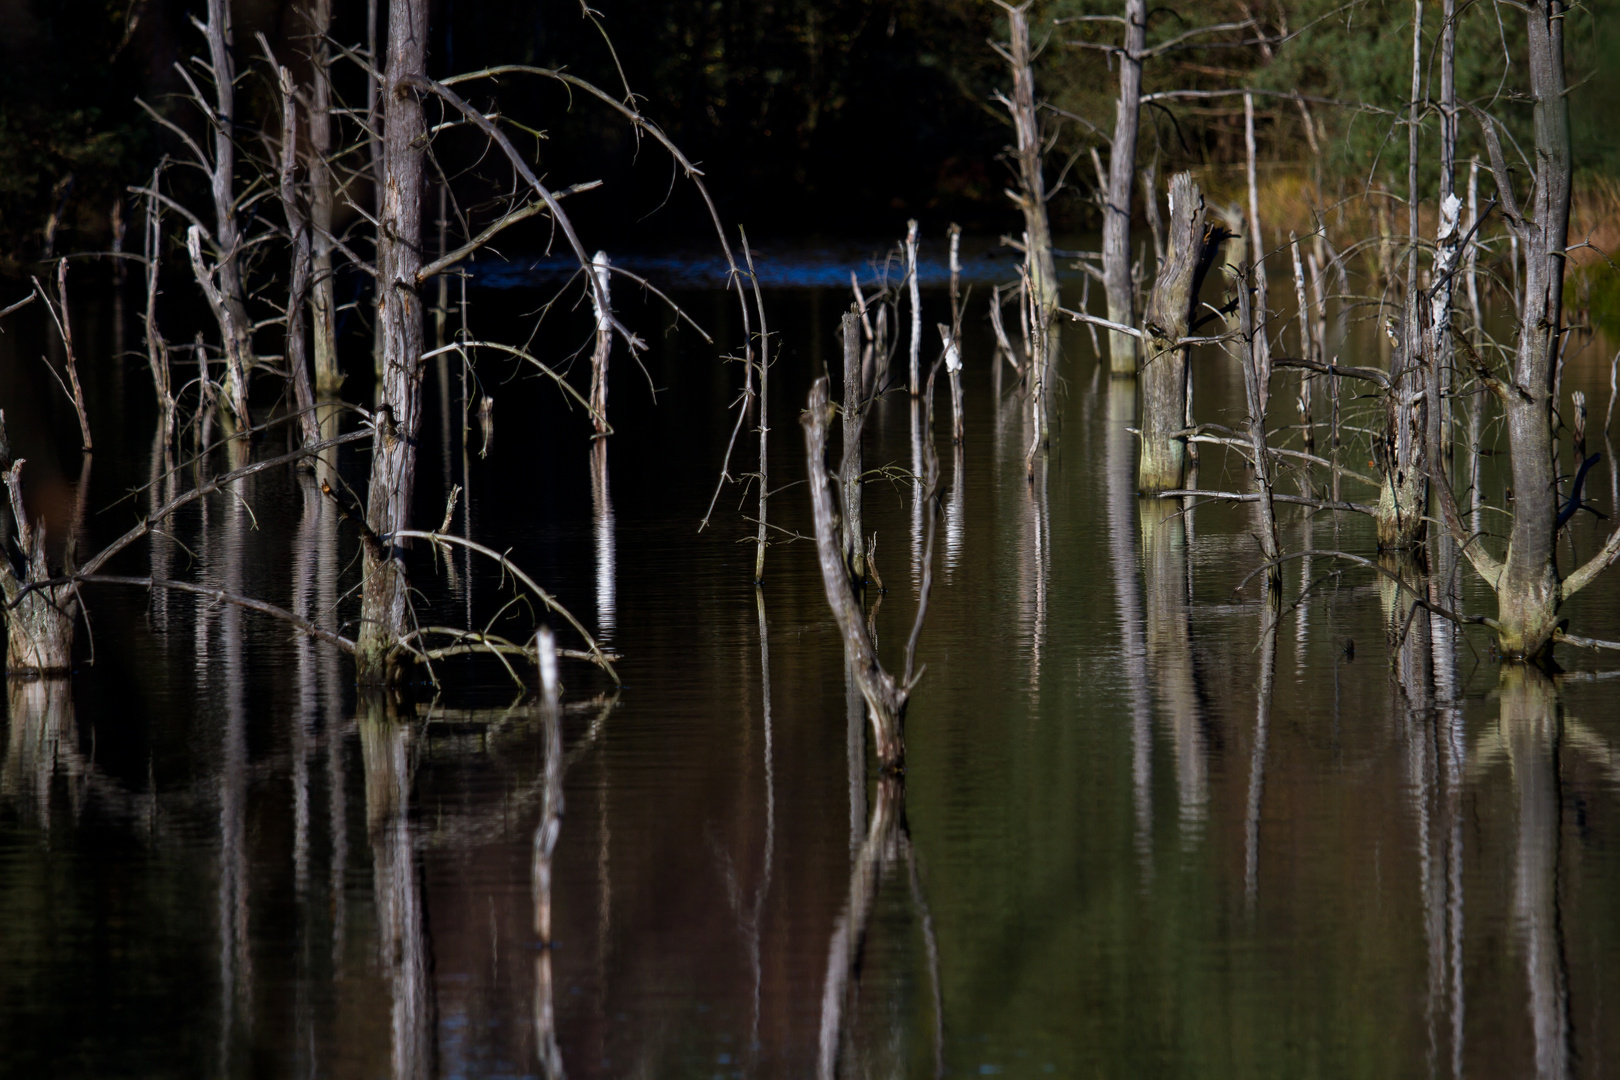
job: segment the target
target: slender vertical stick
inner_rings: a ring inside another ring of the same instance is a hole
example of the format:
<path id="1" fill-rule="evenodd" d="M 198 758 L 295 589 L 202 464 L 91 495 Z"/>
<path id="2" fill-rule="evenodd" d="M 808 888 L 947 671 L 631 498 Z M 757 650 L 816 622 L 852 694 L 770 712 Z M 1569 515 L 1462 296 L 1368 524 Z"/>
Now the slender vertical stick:
<path id="1" fill-rule="evenodd" d="M 1251 264 L 1254 269 L 1254 320 L 1250 328 L 1253 335 L 1253 350 L 1258 369 L 1264 376 L 1260 385 L 1262 414 L 1268 402 L 1270 362 L 1269 343 L 1267 335 L 1268 310 L 1268 284 L 1265 269 L 1266 254 L 1258 208 L 1258 200 L 1253 95 L 1244 93 L 1246 159 L 1249 211 L 1249 248 Z"/>
<path id="2" fill-rule="evenodd" d="M 744 255 L 752 282 L 754 298 L 760 322 L 758 439 L 759 449 L 758 481 L 759 491 L 755 573 L 754 578 L 756 585 L 762 582 L 765 551 L 767 544 L 767 506 L 769 493 L 768 470 L 768 404 L 769 332 L 758 277 L 755 271 L 751 252 L 744 232 L 742 239 Z M 763 635 L 763 601 L 761 597 L 761 615 Z"/>
<path id="3" fill-rule="evenodd" d="M 953 222 L 948 228 L 949 247 L 950 290 L 952 309 L 952 327 L 959 327 L 961 322 L 960 299 L 960 276 L 961 272 L 960 253 L 961 226 Z"/>
<path id="4" fill-rule="evenodd" d="M 597 338 L 592 360 L 592 378 L 590 400 L 597 437 L 605 437 L 609 430 L 607 419 L 608 372 L 613 333 L 610 293 L 611 273 L 609 257 L 605 251 L 599 251 L 594 255 L 592 272 L 596 279 L 596 288 L 591 291 L 591 299 L 597 322 Z"/>
<path id="5" fill-rule="evenodd" d="M 920 285 L 918 275 L 918 221 L 912 218 L 908 223 L 908 230 L 905 242 L 906 269 L 909 286 L 910 316 L 910 330 L 909 351 L 910 369 L 909 391 L 914 398 L 920 395 L 919 370 L 922 323 L 920 305 Z"/>
<path id="6" fill-rule="evenodd" d="M 64 257 L 58 261 L 57 280 L 58 304 L 61 316 L 56 319 L 59 332 L 64 345 L 67 370 L 72 390 L 72 397 L 81 430 L 83 451 L 88 454 L 93 450 L 92 441 L 81 383 L 78 377 L 66 284 L 68 260 Z M 47 298 L 47 309 L 51 305 Z"/>
<path id="7" fill-rule="evenodd" d="M 1295 289 L 1301 356 L 1308 360 L 1317 360 L 1313 346 L 1312 322 L 1310 308 L 1307 298 L 1306 283 L 1297 236 L 1290 231 L 1290 246 Z M 1315 444 L 1312 417 L 1312 401 L 1313 377 L 1308 370 L 1302 376 L 1298 402 L 1304 445 L 1307 451 L 1313 450 Z"/>
<path id="8" fill-rule="evenodd" d="M 1280 546 L 1272 497 L 1271 464 L 1265 438 L 1264 381 L 1269 375 L 1261 370 L 1259 351 L 1252 343 L 1257 335 L 1250 300 L 1252 265 L 1240 269 L 1241 279 L 1238 284 L 1239 318 L 1242 338 L 1237 346 L 1242 358 L 1248 417 L 1248 430 L 1255 473 L 1255 490 L 1260 497 L 1258 506 L 1261 527 L 1259 537 L 1263 557 L 1268 565 L 1265 577 L 1267 601 L 1275 606 L 1281 601 L 1281 576 L 1277 562 Z"/>
<path id="9" fill-rule="evenodd" d="M 168 347 L 158 328 L 156 317 L 156 303 L 162 247 L 161 210 L 156 195 L 162 167 L 161 163 L 154 171 L 147 198 L 145 225 L 146 283 L 146 303 L 144 325 L 148 356 L 161 415 L 162 441 L 167 448 L 174 435 L 175 403 L 172 395 Z"/>

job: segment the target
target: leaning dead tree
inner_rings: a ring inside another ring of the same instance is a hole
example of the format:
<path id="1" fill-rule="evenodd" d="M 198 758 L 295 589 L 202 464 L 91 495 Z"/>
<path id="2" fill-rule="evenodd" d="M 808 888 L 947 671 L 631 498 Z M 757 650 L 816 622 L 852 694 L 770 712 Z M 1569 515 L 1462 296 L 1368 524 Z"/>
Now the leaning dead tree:
<path id="1" fill-rule="evenodd" d="M 864 611 L 860 579 L 855 576 L 844 548 L 841 501 L 826 465 L 828 429 L 835 409 L 830 399 L 826 375 L 813 382 L 806 409 L 800 418 L 805 434 L 808 475 L 817 551 L 825 593 L 840 631 L 847 666 L 864 698 L 881 769 L 889 775 L 903 771 L 905 754 L 903 732 L 907 703 L 921 673 L 915 670 L 915 657 L 932 587 L 932 559 L 937 520 L 938 459 L 932 439 L 934 377 L 943 361 L 934 364 L 924 386 L 923 486 L 918 496 L 928 515 L 917 613 L 906 648 L 904 672 L 898 680 L 886 670 L 878 657 Z M 848 339 L 852 317 L 846 315 L 845 332 Z M 849 475 L 846 456 L 845 478 Z"/>

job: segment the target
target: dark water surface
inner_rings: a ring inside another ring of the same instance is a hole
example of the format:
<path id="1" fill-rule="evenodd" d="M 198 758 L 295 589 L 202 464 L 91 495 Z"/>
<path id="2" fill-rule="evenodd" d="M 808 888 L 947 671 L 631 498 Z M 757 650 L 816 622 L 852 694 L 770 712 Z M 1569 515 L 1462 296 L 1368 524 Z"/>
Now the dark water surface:
<path id="1" fill-rule="evenodd" d="M 606 474 L 594 469 L 585 419 L 550 387 L 487 355 L 477 373 L 496 404 L 487 457 L 476 421 L 462 450 L 460 374 L 430 369 L 416 521 L 437 525 L 452 484 L 464 487 L 451 527 L 504 550 L 621 654 L 622 691 L 586 665 L 565 665 L 566 812 L 555 864 L 551 963 L 536 943 L 534 852 L 545 760 L 539 709 L 488 659 L 441 663 L 442 696 L 399 718 L 356 696 L 347 660 L 249 612 L 101 586 L 88 592 L 91 635 L 72 683 L 12 685 L 0 782 L 0 1073 L 10 1076 L 539 1076 L 551 1031 L 569 1076 L 606 1077 L 861 1076 L 1602 1076 L 1620 1064 L 1620 683 L 1613 660 L 1565 652 L 1559 678 L 1499 668 L 1484 637 L 1417 620 L 1396 646 L 1405 610 L 1368 570 L 1292 561 L 1272 653 L 1255 587 L 1232 590 L 1260 561 L 1248 507 L 1140 502 L 1134 492 L 1134 388 L 1098 374 L 1088 335 L 1069 330 L 1051 459 L 1025 483 L 1026 417 L 1009 379 L 996 405 L 980 284 L 968 319 L 967 445 L 953 455 L 942 393 L 943 514 L 903 789 L 877 781 L 809 541 L 773 546 L 762 591 L 751 585 L 753 500 L 730 488 L 700 535 L 741 370 L 653 307 L 628 309 L 650 344 L 644 373 L 616 358 Z M 168 540 L 144 542 L 119 564 L 227 586 L 341 623 L 356 616 L 357 540 L 304 474 L 271 471 L 187 509 Z M 809 531 L 799 413 L 811 375 L 837 360 L 842 287 L 773 289 L 766 300 L 781 352 L 771 389 L 773 523 Z M 62 530 L 81 480 L 72 414 L 43 371 L 44 329 L 18 321 L 0 340 L 0 396 L 31 495 Z M 94 512 L 151 477 L 153 420 L 144 363 L 117 360 L 110 312 L 85 302 L 80 347 L 98 440 L 86 502 Z M 914 610 L 924 522 L 907 479 L 870 484 L 865 511 L 886 585 L 874 619 L 885 662 L 898 669 Z M 422 622 L 523 631 L 493 563 L 417 552 Z M 1285 547 L 1373 552 L 1370 521 L 1279 507 Z M 510 288 L 473 290 L 475 335 L 512 341 L 543 295 L 516 275 Z M 893 395 L 872 416 L 866 463 L 912 467 L 911 404 Z M 1230 360 L 1198 359 L 1200 419 L 1240 422 L 1242 385 Z M 1620 585 L 1612 574 L 1567 610 L 1578 633 L 1620 638 Z M 735 306 L 718 291 L 678 294 L 724 349 L 741 339 Z M 1610 345 L 1578 353 L 1563 388 L 1585 388 L 1600 433 Z M 82 551 L 122 532 L 148 504 L 146 494 L 86 518 Z M 536 348 L 560 364 L 585 335 L 578 312 L 553 317 Z M 1199 483 L 1245 488 L 1242 464 L 1209 447 Z M 1345 359 L 1376 364 L 1378 336 L 1354 329 Z M 1292 423 L 1293 376 L 1273 390 L 1273 424 Z M 1606 458 L 1588 491 L 1612 515 L 1614 481 Z M 342 474 L 362 481 L 364 449 L 341 452 Z M 1581 522 L 1576 547 L 1595 551 L 1603 524 Z M 1470 572 L 1463 605 L 1491 610 Z M 931 287 L 927 340 L 947 301 Z"/>

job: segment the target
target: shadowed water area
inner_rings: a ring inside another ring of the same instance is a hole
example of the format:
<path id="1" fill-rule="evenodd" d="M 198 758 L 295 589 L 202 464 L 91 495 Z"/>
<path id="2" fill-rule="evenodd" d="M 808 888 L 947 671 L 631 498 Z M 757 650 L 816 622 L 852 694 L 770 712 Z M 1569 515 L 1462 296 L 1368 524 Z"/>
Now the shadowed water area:
<path id="1" fill-rule="evenodd" d="M 7 1075 L 449 1077 L 660 1077 L 856 1075 L 1598 1077 L 1620 1058 L 1620 664 L 1565 649 L 1562 676 L 1498 666 L 1485 636 L 1416 615 L 1370 571 L 1317 556 L 1284 565 L 1284 610 L 1270 630 L 1251 571 L 1261 563 L 1252 508 L 1136 497 L 1135 387 L 1098 370 L 1089 333 L 1064 325 L 1051 454 L 1026 482 L 1027 410 L 1010 371 L 993 380 L 985 302 L 1011 261 L 969 244 L 965 446 L 951 447 L 948 395 L 935 408 L 941 479 L 934 594 L 917 653 L 926 670 L 909 706 L 904 782 L 879 779 L 814 554 L 799 418 L 812 377 L 839 366 L 849 268 L 872 280 L 866 249 L 834 247 L 765 253 L 760 269 L 775 347 L 769 402 L 773 536 L 762 590 L 752 584 L 755 495 L 730 486 L 699 534 L 734 418 L 740 366 L 716 358 L 743 338 L 735 301 L 712 283 L 712 264 L 649 257 L 631 267 L 666 284 L 717 347 L 623 286 L 624 316 L 650 344 L 644 369 L 616 354 L 605 462 L 555 388 L 486 352 L 469 387 L 449 361 L 428 369 L 415 520 L 431 529 L 459 484 L 449 529 L 505 551 L 618 654 L 622 689 L 587 664 L 563 664 L 562 827 L 547 898 L 535 858 L 547 767 L 542 710 L 497 661 L 446 659 L 409 708 L 357 697 L 349 659 L 266 618 L 194 596 L 92 586 L 73 680 L 11 684 L 0 783 L 0 1041 Z M 119 336 L 107 296 L 85 289 L 78 342 L 97 447 L 84 490 L 72 411 L 38 357 L 53 350 L 40 319 L 12 322 L 0 340 L 0 400 L 34 500 L 59 535 L 84 500 L 81 550 L 94 551 L 148 511 L 154 466 L 152 394 L 133 319 Z M 260 597 L 353 635 L 359 542 L 308 473 L 277 468 L 186 507 L 168 536 L 139 543 L 112 572 L 164 572 Z M 867 484 L 864 516 L 886 592 L 867 591 L 881 655 L 897 671 L 914 614 L 927 519 L 911 479 L 897 473 Z M 523 634 L 533 621 L 491 561 L 419 548 L 411 557 L 421 621 Z M 544 264 L 517 261 L 468 291 L 475 337 L 522 342 L 551 287 Z M 1585 389 L 1593 416 L 1591 502 L 1613 515 L 1615 478 L 1601 432 L 1612 344 L 1576 351 L 1562 389 Z M 1278 506 L 1284 552 L 1336 548 L 1374 558 L 1371 519 Z M 902 392 L 880 399 L 866 429 L 866 466 L 914 468 L 914 408 Z M 1212 350 L 1194 358 L 1198 417 L 1239 425 L 1244 391 L 1236 363 Z M 588 308 L 548 315 L 535 351 L 588 379 Z M 1580 634 L 1620 639 L 1620 585 L 1612 573 L 1565 608 Z M 1244 462 L 1205 446 L 1199 485 L 1247 491 Z M 950 309 L 941 274 L 925 271 L 925 362 Z M 1381 332 L 1353 323 L 1339 347 L 1347 362 L 1379 365 Z M 1505 455 L 1485 458 L 1486 521 L 1503 506 Z M 1274 380 L 1272 426 L 1294 424 L 1292 373 Z M 1611 524 L 1580 516 L 1573 543 L 1589 555 Z M 365 442 L 337 454 L 342 476 L 364 484 Z M 1464 571 L 1463 606 L 1489 612 L 1488 591 Z M 539 948 L 535 909 L 549 899 L 555 947 Z M 280 428 L 254 446 L 260 458 L 291 449 Z M 758 449 L 742 441 L 731 471 L 752 471 Z M 474 414 L 484 392 L 496 398 L 487 436 Z M 1369 413 L 1345 391 L 1346 425 Z M 1370 473 L 1364 440 L 1345 463 Z"/>

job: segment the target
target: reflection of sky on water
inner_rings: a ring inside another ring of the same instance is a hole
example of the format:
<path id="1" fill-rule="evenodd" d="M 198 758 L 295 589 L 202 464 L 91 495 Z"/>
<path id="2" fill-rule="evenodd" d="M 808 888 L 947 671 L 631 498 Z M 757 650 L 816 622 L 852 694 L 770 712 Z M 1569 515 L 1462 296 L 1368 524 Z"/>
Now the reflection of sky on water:
<path id="1" fill-rule="evenodd" d="M 863 288 L 886 280 L 897 286 L 904 278 L 904 265 L 896 250 L 885 266 L 885 245 L 881 242 L 754 250 L 754 265 L 763 288 L 848 288 L 851 271 L 857 273 Z M 722 251 L 702 247 L 661 252 L 626 253 L 608 252 L 616 267 L 647 279 L 660 289 L 724 287 L 729 269 Z M 577 274 L 580 266 L 571 254 L 552 254 L 470 264 L 475 283 L 491 288 L 519 288 L 565 280 Z M 976 243 L 963 241 L 961 281 L 990 284 L 1016 281 L 1019 254 L 1015 249 L 998 245 L 994 238 L 980 238 Z M 944 288 L 950 281 L 947 241 L 943 237 L 931 244 L 924 240 L 918 261 L 921 285 Z M 1074 252 L 1063 252 L 1059 260 L 1059 276 L 1079 275 L 1072 265 Z M 746 266 L 740 248 L 733 251 L 739 266 Z"/>

